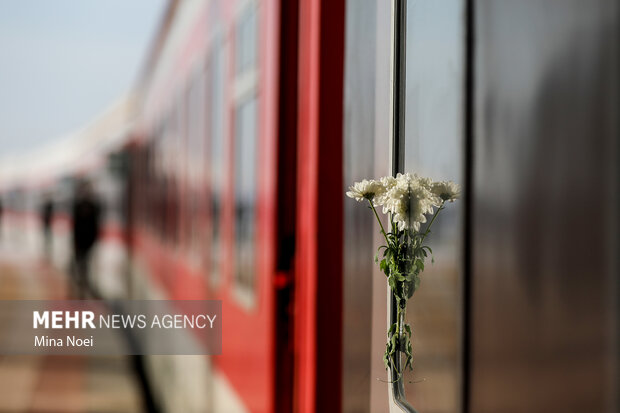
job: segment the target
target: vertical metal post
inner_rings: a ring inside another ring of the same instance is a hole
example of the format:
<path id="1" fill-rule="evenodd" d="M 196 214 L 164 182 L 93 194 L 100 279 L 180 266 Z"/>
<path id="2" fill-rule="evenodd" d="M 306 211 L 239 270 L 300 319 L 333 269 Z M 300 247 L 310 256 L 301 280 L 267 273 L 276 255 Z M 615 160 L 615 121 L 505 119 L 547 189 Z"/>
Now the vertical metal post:
<path id="1" fill-rule="evenodd" d="M 463 264 L 464 272 L 462 301 L 463 318 L 462 327 L 463 331 L 461 355 L 463 362 L 463 367 L 461 379 L 461 395 L 462 413 L 470 412 L 470 389 L 471 367 L 470 351 L 471 347 L 472 262 L 473 218 L 472 201 L 474 146 L 474 70 L 475 47 L 474 38 L 474 0 L 465 0 L 465 99 L 464 104 L 465 140 L 464 169 L 464 214 L 463 219 L 464 225 L 462 243 Z"/>
<path id="2" fill-rule="evenodd" d="M 406 76 L 406 34 L 407 12 L 407 0 L 392 0 L 391 27 L 391 98 L 391 153 L 392 175 L 403 172 L 404 166 L 405 120 Z M 400 354 L 395 361 L 395 369 L 391 369 L 391 384 L 392 396 L 395 403 L 401 410 L 411 413 L 417 413 L 406 398 L 402 376 L 398 381 L 398 374 L 396 370 L 402 370 L 402 362 Z M 389 316 L 391 325 L 397 322 L 398 312 L 396 300 L 390 290 L 390 307 Z"/>
<path id="3" fill-rule="evenodd" d="M 406 76 L 406 31 L 407 9 L 407 0 L 392 0 L 391 27 L 391 80 L 390 85 L 391 109 L 390 113 L 391 119 L 391 154 L 392 174 L 395 175 L 404 169 L 405 120 Z"/>

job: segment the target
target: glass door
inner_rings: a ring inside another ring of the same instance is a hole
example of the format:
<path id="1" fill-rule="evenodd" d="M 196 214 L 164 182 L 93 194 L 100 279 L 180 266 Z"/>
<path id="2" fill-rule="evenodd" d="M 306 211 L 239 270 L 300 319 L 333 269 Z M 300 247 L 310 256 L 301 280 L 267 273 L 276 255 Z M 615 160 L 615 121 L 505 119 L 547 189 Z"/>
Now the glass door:
<path id="1" fill-rule="evenodd" d="M 438 180 L 451 180 L 464 186 L 465 98 L 465 0 L 395 0 L 387 1 L 365 0 L 347 0 L 346 19 L 344 154 L 343 162 L 344 192 L 352 182 L 389 175 L 393 172 L 417 173 Z M 407 321 L 413 328 L 413 371 L 405 374 L 401 391 L 419 413 L 437 412 L 449 413 L 462 411 L 463 344 L 463 201 L 458 201 L 443 211 L 429 238 L 435 257 L 435 265 L 428 258 L 419 289 L 408 306 Z M 382 244 L 379 225 L 368 217 L 368 212 L 355 203 L 345 202 L 344 220 L 343 339 L 343 412 L 401 411 L 392 398 L 393 387 L 381 357 L 385 351 L 389 299 L 385 274 L 372 262 L 377 246 Z M 393 83 L 394 58 L 390 41 L 401 46 L 401 83 Z M 401 5 L 398 35 L 392 38 L 395 5 Z M 390 106 L 399 98 L 399 116 L 391 117 Z M 391 133 L 397 123 L 398 139 L 394 140 Z M 395 146 L 400 150 L 397 157 L 389 153 Z"/>

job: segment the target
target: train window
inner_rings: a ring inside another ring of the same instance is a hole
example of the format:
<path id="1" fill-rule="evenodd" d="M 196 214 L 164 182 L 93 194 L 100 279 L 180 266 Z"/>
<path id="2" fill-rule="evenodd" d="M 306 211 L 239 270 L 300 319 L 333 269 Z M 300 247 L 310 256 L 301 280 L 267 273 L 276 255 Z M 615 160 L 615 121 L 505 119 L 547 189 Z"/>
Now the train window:
<path id="1" fill-rule="evenodd" d="M 186 215 L 185 221 L 187 241 L 192 262 L 197 263 L 202 243 L 201 237 L 205 232 L 206 228 L 203 214 L 204 184 L 204 158 L 206 154 L 205 143 L 205 112 L 204 73 L 200 70 L 193 78 L 188 92 L 187 117 L 187 138 L 188 144 L 186 145 L 187 175 L 186 186 L 187 190 Z"/>
<path id="2" fill-rule="evenodd" d="M 149 140 L 146 145 L 144 158 L 145 158 L 144 172 L 142 185 L 146 200 L 138 199 L 137 202 L 141 216 L 143 213 L 143 224 L 151 230 L 153 230 L 153 223 L 156 216 L 158 207 L 156 199 L 156 195 L 154 190 L 156 187 L 154 179 L 154 170 L 153 166 L 154 162 L 153 149 L 153 140 Z M 152 208 L 147 208 L 148 204 L 152 206 Z"/>
<path id="3" fill-rule="evenodd" d="M 183 88 L 179 94 L 176 113 L 178 121 L 178 128 L 175 141 L 176 145 L 176 155 L 174 161 L 174 172 L 177 178 L 176 202 L 177 206 L 177 247 L 187 252 L 189 245 L 189 235 L 188 228 L 190 217 L 188 214 L 189 204 L 189 169 L 188 149 L 189 145 L 189 127 L 188 123 L 189 119 L 189 105 L 187 99 L 187 89 Z"/>
<path id="4" fill-rule="evenodd" d="M 162 123 L 156 134 L 155 139 L 150 146 L 150 181 L 153 185 L 152 192 L 152 197 L 155 207 L 155 213 L 152 215 L 151 226 L 160 240 L 164 240 L 165 229 L 167 226 L 165 203 L 165 182 L 163 170 L 163 162 L 160 148 L 165 133 L 164 124 Z"/>
<path id="5" fill-rule="evenodd" d="M 164 121 L 164 129 L 162 134 L 156 147 L 157 153 L 159 178 L 161 183 L 160 200 L 162 207 L 163 220 L 162 221 L 162 239 L 169 244 L 174 244 L 176 239 L 176 205 L 175 203 L 177 195 L 173 161 L 175 158 L 175 152 L 174 141 L 177 129 L 176 124 L 176 117 L 173 112 L 169 112 Z"/>
<path id="6" fill-rule="evenodd" d="M 235 282 L 246 291 L 251 291 L 254 286 L 256 207 L 256 181 L 257 119 L 257 97 L 252 97 L 238 105 L 235 115 L 235 227 Z"/>
<path id="7" fill-rule="evenodd" d="M 185 199 L 184 188 L 186 181 L 186 161 L 185 157 L 186 135 L 186 101 L 182 92 L 177 97 L 175 106 L 173 109 L 175 122 L 170 144 L 171 150 L 168 154 L 170 158 L 169 170 L 172 184 L 170 195 L 172 223 L 171 232 L 171 241 L 176 248 L 184 247 L 185 241 L 185 228 L 183 224 L 186 200 Z"/>
<path id="8" fill-rule="evenodd" d="M 174 141 L 176 137 L 177 128 L 176 122 L 177 120 L 174 111 L 168 115 L 166 122 L 166 131 L 162 138 L 161 144 L 158 148 L 161 156 L 163 188 L 162 198 L 163 197 L 165 220 L 166 224 L 163 235 L 166 242 L 170 244 L 175 244 L 177 235 L 176 230 L 176 223 L 177 217 L 176 208 L 177 190 L 175 171 L 173 162 L 175 158 L 175 149 Z"/>
<path id="9" fill-rule="evenodd" d="M 210 128 L 209 132 L 210 136 L 210 211 L 211 215 L 210 220 L 211 226 L 209 279 L 214 286 L 220 283 L 220 271 L 221 257 L 223 252 L 221 236 L 221 226 L 223 191 L 226 185 L 225 160 L 224 145 L 226 133 L 227 117 L 225 89 L 227 70 L 227 47 L 219 35 L 214 41 L 210 63 L 210 103 L 209 117 Z"/>
<path id="10" fill-rule="evenodd" d="M 242 13 L 239 18 L 236 29 L 236 40 L 235 47 L 236 53 L 235 57 L 236 65 L 236 73 L 239 74 L 251 69 L 255 66 L 257 54 L 257 11 L 256 7 L 248 6 Z"/>
<path id="11" fill-rule="evenodd" d="M 257 90 L 256 64 L 258 51 L 258 14 L 255 2 L 251 1 L 244 6 L 238 17 L 235 34 L 235 69 L 234 99 L 235 103 L 234 120 L 234 141 L 235 165 L 234 178 L 235 218 L 234 227 L 235 235 L 234 280 L 240 297 L 248 304 L 252 302 L 254 292 L 255 264 L 255 253 L 257 162 Z"/>
<path id="12" fill-rule="evenodd" d="M 166 241 L 169 226 L 168 199 L 168 174 L 166 170 L 166 155 L 167 151 L 164 146 L 168 132 L 168 122 L 164 121 L 162 129 L 158 136 L 153 148 L 153 176 L 156 183 L 156 194 L 158 214 L 156 224 L 159 236 L 162 241 Z"/>
<path id="13" fill-rule="evenodd" d="M 440 180 L 448 179 L 463 184 L 463 118 L 462 107 L 465 72 L 464 55 L 464 0 L 447 0 L 439 2 L 408 2 L 406 50 L 406 99 L 404 172 L 414 172 Z M 423 275 L 421 285 L 409 307 L 407 316 L 415 333 L 413 340 L 415 362 L 413 379 L 405 385 L 409 401 L 420 411 L 459 412 L 461 404 L 461 381 L 462 269 L 461 260 L 462 238 L 462 202 L 455 202 L 444 210 L 441 218 L 433 226 L 430 242 L 436 258 L 434 265 L 427 265 Z"/>

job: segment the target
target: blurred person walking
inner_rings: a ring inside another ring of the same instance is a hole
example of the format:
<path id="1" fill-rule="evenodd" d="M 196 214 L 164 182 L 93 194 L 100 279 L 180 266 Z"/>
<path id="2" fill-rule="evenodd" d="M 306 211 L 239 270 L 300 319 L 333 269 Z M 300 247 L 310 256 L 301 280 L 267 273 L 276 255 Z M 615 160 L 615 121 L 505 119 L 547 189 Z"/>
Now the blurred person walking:
<path id="1" fill-rule="evenodd" d="M 91 185 L 88 181 L 84 181 L 79 184 L 72 206 L 72 218 L 73 252 L 74 256 L 72 273 L 75 278 L 75 283 L 77 287 L 77 294 L 78 298 L 82 299 L 86 298 L 87 293 L 93 293 L 89 281 L 89 264 L 90 254 L 94 245 L 98 239 L 100 227 L 100 206 L 98 201 L 94 196 Z"/>

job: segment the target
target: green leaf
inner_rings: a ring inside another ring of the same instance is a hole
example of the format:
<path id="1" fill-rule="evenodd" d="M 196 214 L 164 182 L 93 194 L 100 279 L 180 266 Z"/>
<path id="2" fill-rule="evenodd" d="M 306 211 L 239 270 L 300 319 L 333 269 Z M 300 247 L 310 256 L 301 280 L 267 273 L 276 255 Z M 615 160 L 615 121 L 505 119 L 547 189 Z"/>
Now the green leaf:
<path id="1" fill-rule="evenodd" d="M 396 290 L 396 279 L 395 281 L 394 277 L 390 276 L 389 278 L 388 276 L 388 283 L 390 287 L 393 291 Z"/>
<path id="2" fill-rule="evenodd" d="M 419 288 L 421 281 L 420 277 L 419 276 L 415 276 L 417 277 L 414 277 L 414 290 L 417 290 Z"/>
<path id="3" fill-rule="evenodd" d="M 406 299 L 408 299 L 412 297 L 416 289 L 415 287 L 415 283 L 408 283 L 407 294 Z"/>

